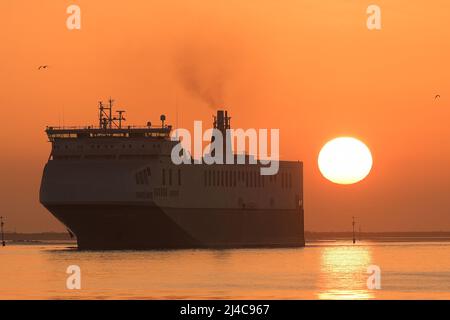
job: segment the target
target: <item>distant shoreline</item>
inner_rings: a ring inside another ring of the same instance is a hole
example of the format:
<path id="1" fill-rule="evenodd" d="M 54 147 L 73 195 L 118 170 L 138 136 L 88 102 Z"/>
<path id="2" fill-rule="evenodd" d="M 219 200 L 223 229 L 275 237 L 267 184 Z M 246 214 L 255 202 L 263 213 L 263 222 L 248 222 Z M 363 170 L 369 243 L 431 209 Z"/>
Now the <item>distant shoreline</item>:
<path id="1" fill-rule="evenodd" d="M 355 233 L 356 240 L 360 241 L 372 241 L 387 242 L 398 241 L 396 242 L 405 241 L 450 241 L 450 232 L 444 232 L 440 231 L 438 232 L 369 232 Z M 351 240 L 353 236 L 351 232 L 305 232 L 305 237 L 306 241 L 326 241 L 347 240 Z"/>
<path id="2" fill-rule="evenodd" d="M 32 233 L 17 233 L 5 232 L 4 236 L 6 241 L 20 241 L 24 242 L 31 241 L 65 241 L 76 240 L 75 238 L 71 238 L 68 233 L 58 232 L 54 232 Z"/>
<path id="3" fill-rule="evenodd" d="M 441 232 L 370 232 L 356 233 L 356 239 L 359 240 L 387 241 L 450 241 L 450 232 Z M 75 241 L 77 238 L 71 238 L 68 233 L 53 232 L 35 233 L 17 233 L 5 232 L 5 241 L 21 242 L 44 241 Z M 348 240 L 352 239 L 352 232 L 313 232 L 305 231 L 305 237 L 306 241 L 323 241 Z"/>

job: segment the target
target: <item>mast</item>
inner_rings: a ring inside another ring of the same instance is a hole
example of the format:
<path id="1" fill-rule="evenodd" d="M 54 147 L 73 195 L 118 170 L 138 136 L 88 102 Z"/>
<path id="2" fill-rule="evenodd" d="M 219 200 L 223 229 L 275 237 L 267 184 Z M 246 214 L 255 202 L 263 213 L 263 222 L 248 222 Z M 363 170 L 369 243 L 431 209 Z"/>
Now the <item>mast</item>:
<path id="1" fill-rule="evenodd" d="M 109 103 L 109 109 L 108 107 L 109 113 L 108 119 L 109 125 L 109 129 L 113 128 L 112 127 L 112 108 L 114 100 L 113 101 L 111 97 L 110 96 Z"/>
<path id="2" fill-rule="evenodd" d="M 122 122 L 126 120 L 122 114 L 126 112 L 124 110 L 120 110 L 116 111 L 118 114 L 118 118 L 112 116 L 113 109 L 113 105 L 114 101 L 111 97 L 108 101 L 108 105 L 109 106 L 105 107 L 102 101 L 99 101 L 99 128 L 108 129 L 112 129 L 113 125 L 119 129 L 121 129 L 122 123 Z M 119 122 L 118 124 L 114 121 L 118 120 Z"/>
<path id="3" fill-rule="evenodd" d="M 123 117 L 123 113 L 125 113 L 125 110 L 118 110 L 116 111 L 119 115 L 117 120 L 119 121 L 118 128 L 121 129 L 122 125 L 122 121 L 125 121 L 125 118 Z"/>
<path id="4" fill-rule="evenodd" d="M 107 107 L 104 106 L 102 101 L 99 102 L 99 127 L 104 129 L 111 128 L 111 121 L 112 123 L 111 114 L 112 105 L 112 101 L 110 98 L 109 102 L 109 106 Z M 108 113 L 105 112 L 108 111 Z"/>

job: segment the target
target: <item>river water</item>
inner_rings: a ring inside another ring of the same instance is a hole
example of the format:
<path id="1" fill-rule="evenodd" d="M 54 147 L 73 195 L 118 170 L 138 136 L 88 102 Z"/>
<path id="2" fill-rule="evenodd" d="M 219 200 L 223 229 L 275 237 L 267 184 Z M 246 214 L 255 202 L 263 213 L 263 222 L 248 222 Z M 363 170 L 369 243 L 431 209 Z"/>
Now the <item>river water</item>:
<path id="1" fill-rule="evenodd" d="M 81 252 L 76 249 L 75 244 L 12 244 L 0 249 L 0 299 L 450 299 L 450 242 L 360 242 L 355 245 L 346 241 L 324 241 L 320 242 L 309 242 L 305 248 L 285 249 L 182 250 L 164 251 L 99 251 Z M 80 290 L 67 289 L 67 268 L 72 265 L 80 266 Z M 367 285 L 368 267 L 374 265 L 380 268 L 380 289 L 369 289 Z"/>

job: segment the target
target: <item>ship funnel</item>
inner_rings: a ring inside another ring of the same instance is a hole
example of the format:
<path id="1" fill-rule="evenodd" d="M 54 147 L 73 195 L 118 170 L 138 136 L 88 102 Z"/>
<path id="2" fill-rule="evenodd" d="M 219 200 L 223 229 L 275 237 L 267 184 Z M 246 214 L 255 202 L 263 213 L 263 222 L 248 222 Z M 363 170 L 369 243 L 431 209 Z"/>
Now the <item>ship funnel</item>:
<path id="1" fill-rule="evenodd" d="M 218 110 L 217 113 L 216 117 L 214 117 L 214 128 L 217 129 L 222 132 L 222 133 L 225 137 L 225 133 L 227 129 L 230 129 L 230 121 L 231 117 L 228 117 L 228 115 L 227 111 L 222 110 Z"/>
<path id="2" fill-rule="evenodd" d="M 225 164 L 226 162 L 227 154 L 232 157 L 232 148 L 231 133 L 226 130 L 231 128 L 230 121 L 232 117 L 228 117 L 227 111 L 223 110 L 218 110 L 216 116 L 214 116 L 214 120 L 213 127 L 218 130 L 222 133 L 223 143 L 223 160 Z M 215 139 L 214 134 L 211 139 L 211 142 L 214 142 Z M 213 157 L 215 154 L 214 149 L 212 153 Z"/>

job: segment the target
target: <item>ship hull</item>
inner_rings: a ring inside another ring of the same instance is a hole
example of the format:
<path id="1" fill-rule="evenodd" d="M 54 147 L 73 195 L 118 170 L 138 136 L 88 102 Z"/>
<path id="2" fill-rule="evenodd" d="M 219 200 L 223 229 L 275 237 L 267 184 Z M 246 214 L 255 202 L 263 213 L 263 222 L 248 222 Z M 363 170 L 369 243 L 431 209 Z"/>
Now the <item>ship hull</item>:
<path id="1" fill-rule="evenodd" d="M 51 213 L 76 235 L 79 250 L 136 250 L 159 249 L 198 248 L 276 247 L 295 247 L 304 246 L 303 225 L 303 212 L 302 208 L 281 210 L 261 209 L 230 209 L 164 208 L 154 205 L 136 204 L 43 204 Z"/>

